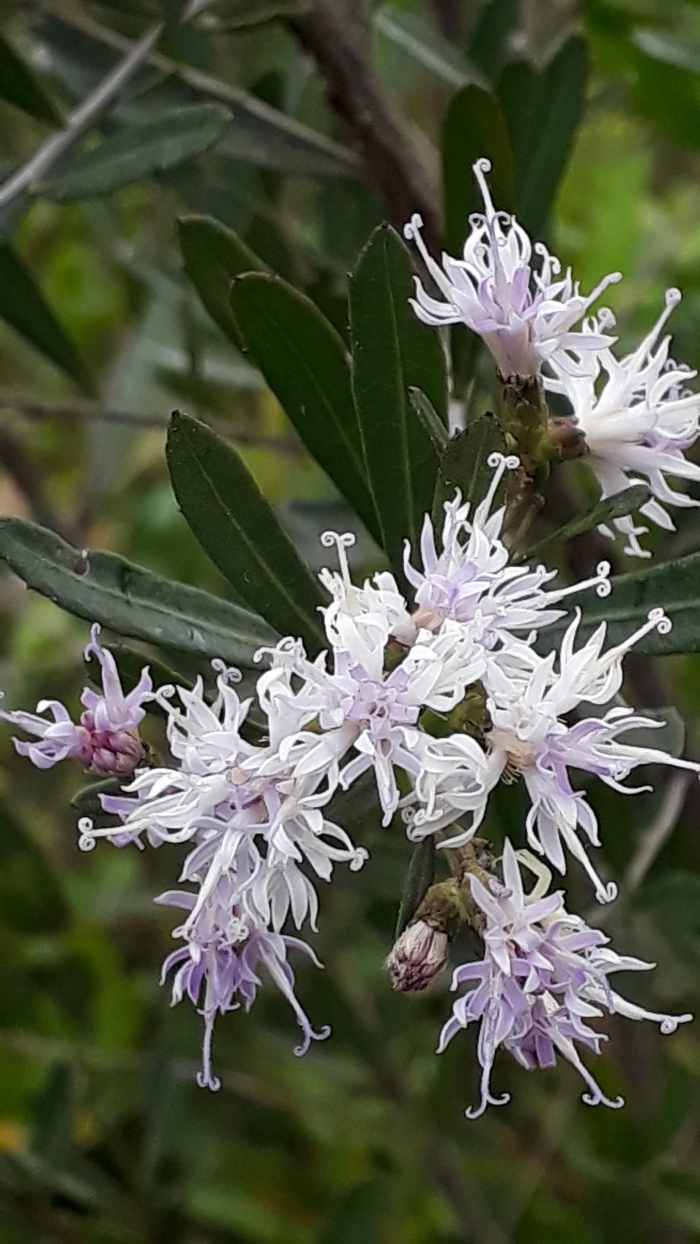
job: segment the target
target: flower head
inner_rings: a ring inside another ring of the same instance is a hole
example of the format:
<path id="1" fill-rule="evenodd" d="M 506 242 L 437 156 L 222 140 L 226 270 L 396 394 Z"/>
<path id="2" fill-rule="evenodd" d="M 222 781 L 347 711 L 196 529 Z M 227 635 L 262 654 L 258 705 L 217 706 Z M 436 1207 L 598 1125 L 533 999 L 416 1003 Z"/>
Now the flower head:
<path id="1" fill-rule="evenodd" d="M 561 893 L 546 895 L 546 885 L 537 884 L 530 894 L 524 891 L 518 856 L 508 841 L 503 854 L 503 884 L 492 878 L 487 888 L 475 875 L 470 877 L 472 896 L 485 919 L 483 959 L 457 967 L 453 977 L 452 989 L 468 988 L 455 1002 L 452 1015 L 442 1030 L 438 1049 L 441 1053 L 457 1033 L 474 1021 L 480 1025 L 477 1049 L 481 1072 L 481 1104 L 465 1113 L 475 1119 L 490 1105 L 504 1105 L 509 1096 L 494 1097 L 491 1088 L 491 1074 L 497 1050 L 504 1048 L 529 1070 L 554 1066 L 559 1055 L 567 1059 L 585 1080 L 588 1091 L 582 1096 L 587 1105 L 605 1104 L 616 1109 L 624 1101 L 607 1098 L 581 1059 L 579 1045 L 598 1055 L 605 1037 L 586 1022 L 601 1016 L 605 1010 L 635 1019 L 647 1019 L 659 1024 L 662 1032 L 669 1033 L 692 1016 L 673 1016 L 654 1013 L 627 1001 L 611 990 L 607 977 L 619 970 L 646 970 L 654 966 L 630 957 L 621 957 L 609 947 L 607 937 L 564 910 Z"/>
<path id="2" fill-rule="evenodd" d="M 448 940 L 447 933 L 422 919 L 408 925 L 396 941 L 386 962 L 392 985 L 395 990 L 403 992 L 415 992 L 424 990 L 444 967 L 446 959 Z"/>
<path id="3" fill-rule="evenodd" d="M 578 427 L 585 437 L 587 460 L 600 483 L 603 498 L 614 494 L 634 483 L 647 482 L 654 496 L 639 509 L 643 516 L 664 529 L 675 527 L 664 505 L 683 507 L 697 506 L 700 502 L 669 487 L 667 475 L 694 481 L 700 480 L 700 467 L 685 458 L 685 451 L 694 444 L 700 432 L 700 396 L 686 386 L 696 373 L 669 360 L 670 336 L 659 342 L 660 332 L 680 298 L 679 290 L 668 290 L 665 307 L 654 326 L 635 351 L 618 361 L 609 349 L 558 354 L 551 361 L 554 376 L 545 378 L 545 388 L 567 398 Z M 615 528 L 627 538 L 627 552 L 640 558 L 652 555 L 640 545 L 638 537 L 647 531 L 628 515 L 613 521 Z M 595 322 L 590 327 L 592 338 L 596 337 Z"/>
<path id="4" fill-rule="evenodd" d="M 0 712 L 0 716 L 36 738 L 38 742 L 13 740 L 18 753 L 29 758 L 38 768 L 46 769 L 67 758 L 77 759 L 87 769 L 102 776 L 129 777 L 143 759 L 143 748 L 138 735 L 138 727 L 145 715 L 144 703 L 152 698 L 152 684 L 147 666 L 143 669 L 138 684 L 128 695 L 123 692 L 114 656 L 100 645 L 98 638 L 100 627 L 94 623 L 91 632 L 91 639 L 85 649 L 85 660 L 95 655 L 101 668 L 102 694 L 86 687 L 80 697 L 84 708 L 77 725 L 73 722 L 68 710 L 58 701 L 43 700 L 39 703 L 35 714 L 22 711 Z"/>
<path id="5" fill-rule="evenodd" d="M 534 245 L 526 232 L 509 213 L 494 209 L 485 176 L 492 167 L 487 159 L 476 161 L 473 171 L 484 201 L 484 213 L 470 216 L 471 229 L 460 260 L 443 254 L 441 267 L 428 253 L 421 235 L 422 219 L 416 214 L 404 228 L 405 236 L 416 243 L 429 273 L 446 301 L 433 298 L 416 278 L 416 296 L 411 304 L 419 318 L 427 324 L 440 327 L 461 322 L 482 337 L 494 357 L 502 377 L 539 375 L 541 364 L 565 349 L 595 350 L 611 342 L 603 332 L 588 336 L 572 330 L 605 288 L 621 279 L 621 273 L 610 274 L 585 298 L 568 270 L 562 278 L 560 262 L 539 242 Z M 533 250 L 539 258 L 539 270 L 532 267 Z"/>
<path id="6" fill-rule="evenodd" d="M 329 1035 L 330 1029 L 326 1027 L 317 1032 L 313 1029 L 294 992 L 295 978 L 287 959 L 288 949 L 295 949 L 305 953 L 318 967 L 322 966 L 309 946 L 296 938 L 281 936 L 251 922 L 238 908 L 235 879 L 221 876 L 205 905 L 199 905 L 194 894 L 184 891 L 174 891 L 161 895 L 157 902 L 190 911 L 186 922 L 174 931 L 173 936 L 184 939 L 185 945 L 168 956 L 163 964 L 161 984 L 170 971 L 175 971 L 172 988 L 172 1005 L 178 1004 L 186 995 L 202 1013 L 205 1025 L 202 1070 L 197 1077 L 199 1085 L 217 1091 L 221 1081 L 213 1073 L 211 1060 L 213 1031 L 217 1015 L 243 1007 L 247 1012 L 252 1005 L 261 982 L 259 971 L 262 967 L 291 1006 L 302 1030 L 303 1040 L 294 1052 L 299 1055 L 306 1053 L 312 1039 L 321 1040 Z"/>

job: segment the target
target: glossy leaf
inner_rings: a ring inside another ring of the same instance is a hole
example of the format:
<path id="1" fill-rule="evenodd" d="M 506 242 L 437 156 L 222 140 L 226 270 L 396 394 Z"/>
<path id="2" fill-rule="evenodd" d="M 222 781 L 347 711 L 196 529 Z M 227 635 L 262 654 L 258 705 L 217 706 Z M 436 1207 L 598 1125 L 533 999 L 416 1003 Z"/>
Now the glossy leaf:
<path id="1" fill-rule="evenodd" d="M 281 633 L 299 636 L 314 653 L 323 645 L 323 632 L 317 610 L 327 602 L 316 581 L 298 555 L 238 451 L 199 421 L 176 412 L 171 419 L 166 452 L 172 485 L 182 513 L 207 554 L 240 595 Z"/>
<path id="2" fill-rule="evenodd" d="M 441 456 L 447 451 L 450 441 L 448 430 L 427 397 L 419 388 L 409 387 L 408 392 L 411 404 L 429 437 L 437 454 Z"/>
<path id="3" fill-rule="evenodd" d="M 345 347 L 340 337 L 311 300 L 277 277 L 251 274 L 234 282 L 231 298 L 235 316 L 247 348 L 292 422 L 306 447 L 327 473 L 376 539 L 382 540 L 375 507 L 367 482 L 362 443 L 352 390 L 350 368 Z"/>
<path id="4" fill-rule="evenodd" d="M 178 234 L 185 272 L 192 282 L 209 314 L 225 334 L 240 348 L 242 340 L 231 304 L 231 286 L 234 278 L 245 272 L 268 272 L 268 267 L 242 240 L 235 232 L 211 217 L 193 215 L 180 218 L 177 223 Z"/>
<path id="5" fill-rule="evenodd" d="M 384 547 L 400 576 L 404 539 L 416 540 L 424 512 L 430 508 L 437 470 L 437 458 L 429 437 L 410 403 L 409 388 L 421 388 L 440 418 L 447 422 L 447 372 L 443 348 L 438 333 L 419 322 L 408 303 L 414 289 L 414 269 L 406 247 L 392 228 L 383 224 L 375 231 L 360 258 L 350 284 L 350 314 L 353 355 L 353 387 L 370 483 L 382 530 Z"/>
<path id="6" fill-rule="evenodd" d="M 0 244 L 0 317 L 8 323 L 56 366 L 72 378 L 83 392 L 90 396 L 94 395 L 94 385 L 80 354 L 45 301 L 31 274 L 14 250 L 8 244 Z"/>
<path id="7" fill-rule="evenodd" d="M 429 835 L 414 848 L 405 877 L 395 932 L 397 939 L 412 919 L 435 878 L 436 849 L 434 836 Z"/>
<path id="8" fill-rule="evenodd" d="M 514 144 L 516 163 L 516 195 L 518 219 L 535 238 L 543 234 L 560 180 L 569 158 L 574 135 L 582 116 L 588 75 L 588 59 L 585 42 L 580 37 L 571 37 L 535 80 L 527 71 L 516 70 L 518 77 L 506 78 L 506 85 L 501 83 L 500 91 L 507 100 L 506 111 L 516 129 L 511 136 Z"/>
<path id="9" fill-rule="evenodd" d="M 253 652 L 261 645 L 275 641 L 275 634 L 260 618 L 245 609 L 187 585 L 175 583 L 110 553 L 88 551 L 86 556 L 49 531 L 18 519 L 0 519 L 0 557 L 31 587 L 67 611 L 90 622 L 97 621 L 124 635 L 166 646 L 204 658 L 219 658 L 233 665 L 251 666 Z"/>
<path id="10" fill-rule="evenodd" d="M 490 92 L 471 85 L 453 97 L 445 115 L 442 133 L 442 163 L 446 242 L 449 253 L 459 256 L 469 229 L 469 215 L 484 209 L 472 169 L 473 164 L 482 157 L 488 158 L 492 165 L 489 180 L 494 201 L 501 210 L 512 211 L 515 207 L 515 175 L 513 153 L 505 115 L 497 98 Z"/>
<path id="11" fill-rule="evenodd" d="M 572 521 L 556 531 L 550 533 L 530 548 L 523 556 L 524 561 L 540 554 L 542 550 L 554 542 L 565 542 L 582 533 L 603 524 L 608 524 L 614 520 L 628 515 L 639 509 L 650 498 L 650 489 L 646 484 L 640 483 L 630 487 L 601 501 L 582 516 Z"/>
<path id="12" fill-rule="evenodd" d="M 36 843 L 4 807 L 0 805 L 0 922 L 22 933 L 44 934 L 58 931 L 67 923 L 69 916 L 66 900 L 54 871 Z"/>
<path id="13" fill-rule="evenodd" d="M 51 174 L 40 181 L 36 188 L 36 194 L 54 201 L 67 202 L 103 196 L 177 166 L 209 149 L 221 140 L 230 122 L 230 114 L 222 108 L 211 104 L 198 104 L 171 110 L 150 121 L 124 128 L 87 150 L 70 154 L 57 164 Z"/>
<path id="14" fill-rule="evenodd" d="M 14 105 L 35 118 L 53 125 L 61 125 L 62 116 L 59 108 L 32 68 L 7 39 L 0 35 L 0 98 Z"/>

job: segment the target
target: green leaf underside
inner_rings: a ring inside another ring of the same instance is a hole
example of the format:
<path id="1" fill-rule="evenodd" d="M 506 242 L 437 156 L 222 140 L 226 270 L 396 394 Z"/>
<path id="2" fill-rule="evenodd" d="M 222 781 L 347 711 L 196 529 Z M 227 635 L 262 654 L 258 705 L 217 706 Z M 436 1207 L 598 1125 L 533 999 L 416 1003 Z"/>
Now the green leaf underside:
<path id="1" fill-rule="evenodd" d="M 582 639 L 602 622 L 607 623 L 607 644 L 612 645 L 619 643 L 645 622 L 651 609 L 661 607 L 674 624 L 668 634 L 661 634 L 656 630 L 650 632 L 634 648 L 635 652 L 651 655 L 677 654 L 700 652 L 700 553 L 694 553 L 672 562 L 613 578 L 611 595 L 602 599 L 589 590 L 575 599 L 583 614 Z M 556 645 L 565 626 L 571 621 L 570 617 L 542 632 L 541 641 L 548 649 Z"/>
<path id="2" fill-rule="evenodd" d="M 94 395 L 94 385 L 79 352 L 65 332 L 35 284 L 31 274 L 14 250 L 8 244 L 0 244 L 0 316 L 56 366 L 73 379 L 84 393 L 90 396 Z"/>
<path id="3" fill-rule="evenodd" d="M 406 873 L 396 925 L 395 938 L 398 938 L 414 916 L 427 891 L 434 881 L 435 871 L 435 836 L 429 835 L 415 847 Z"/>
<path id="4" fill-rule="evenodd" d="M 240 595 L 279 632 L 301 638 L 312 652 L 318 651 L 325 641 L 317 610 L 328 601 L 283 530 L 249 470 L 236 450 L 200 421 L 176 412 L 171 419 L 166 451 L 172 485 L 181 511 L 203 549 Z"/>
<path id="5" fill-rule="evenodd" d="M 409 252 L 393 229 L 383 224 L 376 229 L 360 258 L 350 288 L 350 314 L 353 349 L 353 388 L 369 478 L 382 530 L 384 547 L 398 575 L 402 577 L 402 553 L 405 539 L 415 541 L 425 512 L 431 507 L 438 461 L 431 440 L 410 403 L 409 388 L 420 388 L 441 419 L 447 424 L 447 366 L 439 335 L 419 322 L 408 302 L 414 291 L 414 270 Z"/>
<path id="6" fill-rule="evenodd" d="M 251 274 L 235 281 L 231 294 L 235 317 L 248 349 L 309 451 L 324 469 L 376 539 L 382 540 L 374 503 L 367 484 L 361 438 L 352 391 L 350 370 L 345 347 L 340 337 L 311 300 L 277 277 Z"/>
<path id="7" fill-rule="evenodd" d="M 154 120 L 127 127 L 101 141 L 93 148 L 70 154 L 57 164 L 49 176 L 41 180 L 35 188 L 37 195 L 57 202 L 66 202 L 99 197 L 177 166 L 211 148 L 222 138 L 231 120 L 231 114 L 214 104 L 197 104 L 170 110 Z"/>
<path id="8" fill-rule="evenodd" d="M 542 550 L 554 542 L 566 542 L 574 537 L 602 524 L 607 524 L 615 519 L 626 516 L 639 509 L 651 497 L 650 488 L 645 484 L 636 484 L 601 501 L 585 514 L 546 536 L 521 555 L 523 561 L 539 555 Z"/>
<path id="9" fill-rule="evenodd" d="M 60 110 L 32 68 L 6 39 L 0 35 L 0 98 L 14 105 L 35 118 L 57 126 L 62 124 L 62 116 Z"/>
<path id="10" fill-rule="evenodd" d="M 89 551 L 87 557 L 51 532 L 21 519 L 0 519 L 0 556 L 27 585 L 71 613 L 90 622 L 96 621 L 125 636 L 167 646 L 208 659 L 219 658 L 233 665 L 252 666 L 252 655 L 259 646 L 275 642 L 275 633 L 258 617 L 244 609 L 193 587 L 175 583 L 110 553 Z"/>
<path id="11" fill-rule="evenodd" d="M 178 234 L 185 272 L 196 289 L 208 313 L 221 330 L 240 348 L 242 339 L 231 304 L 231 286 L 234 278 L 248 272 L 269 272 L 268 266 L 242 240 L 235 232 L 211 217 L 192 215 L 180 218 L 177 223 Z"/>

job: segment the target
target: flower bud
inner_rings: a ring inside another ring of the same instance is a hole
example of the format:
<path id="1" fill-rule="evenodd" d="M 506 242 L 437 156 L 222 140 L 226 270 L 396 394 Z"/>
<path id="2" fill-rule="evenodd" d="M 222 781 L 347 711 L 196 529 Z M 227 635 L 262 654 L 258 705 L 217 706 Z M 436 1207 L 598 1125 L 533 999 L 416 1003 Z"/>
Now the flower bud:
<path id="1" fill-rule="evenodd" d="M 448 940 L 447 934 L 424 921 L 419 919 L 407 927 L 395 943 L 386 961 L 386 965 L 394 989 L 403 992 L 412 992 L 424 990 L 442 969 L 446 960 Z"/>

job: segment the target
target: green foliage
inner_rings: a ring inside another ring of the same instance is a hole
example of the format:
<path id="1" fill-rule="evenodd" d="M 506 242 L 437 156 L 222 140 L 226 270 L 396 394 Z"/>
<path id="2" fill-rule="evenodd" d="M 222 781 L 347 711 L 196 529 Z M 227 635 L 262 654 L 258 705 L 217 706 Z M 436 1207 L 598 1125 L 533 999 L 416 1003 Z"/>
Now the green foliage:
<path id="1" fill-rule="evenodd" d="M 218 657 L 233 664 L 251 665 L 253 652 L 275 636 L 259 617 L 233 604 L 186 585 L 170 581 L 109 553 L 76 550 L 57 536 L 33 524 L 14 519 L 0 519 L 0 557 L 33 589 L 86 621 L 99 621 L 120 633 L 201 657 Z"/>
<path id="2" fill-rule="evenodd" d="M 361 435 L 353 397 L 350 369 L 343 341 L 310 300 L 277 277 L 251 274 L 235 281 L 231 296 L 235 318 L 247 350 L 255 361 L 292 422 L 308 451 L 324 469 L 376 539 L 380 539 L 375 506 L 367 482 Z"/>
<path id="3" fill-rule="evenodd" d="M 184 517 L 207 554 L 244 600 L 282 634 L 298 634 L 313 652 L 324 642 L 317 609 L 326 603 L 321 590 L 287 538 L 253 476 L 235 449 L 197 420 L 175 412 L 170 425 L 166 456 L 175 495 Z"/>
<path id="4" fill-rule="evenodd" d="M 361 109 L 362 75 L 329 85 L 288 21 L 315 7 L 296 0 L 217 0 L 183 23 L 184 3 L 74 0 L 60 9 L 5 4 L 0 15 L 0 152 L 3 183 L 50 139 L 154 20 L 167 19 L 159 44 L 110 108 L 0 213 L 0 681 L 8 709 L 55 697 L 75 709 L 86 672 L 79 655 L 92 620 L 136 645 L 110 644 L 127 689 L 149 663 L 155 684 L 191 686 L 216 657 L 252 676 L 254 651 L 289 632 L 322 649 L 319 534 L 328 527 L 356 533 L 355 577 L 391 565 L 400 574 L 404 543 L 456 488 L 475 506 L 490 483 L 489 455 L 507 449 L 496 420 L 491 361 L 459 327 L 442 336 L 418 322 L 406 305 L 422 263 L 394 231 L 418 205 L 398 198 L 366 153 L 376 128 Z M 156 980 L 178 919 L 151 899 L 173 885 L 172 855 L 102 844 L 86 859 L 76 850 L 76 817 L 101 817 L 103 785 L 69 764 L 41 773 L 12 751 L 9 727 L 0 736 L 0 1244 L 171 1244 L 691 1244 L 700 1230 L 700 1045 L 695 1024 L 668 1038 L 613 1018 L 603 1073 L 607 1090 L 630 1098 L 625 1112 L 586 1111 L 568 1067 L 530 1075 L 502 1060 L 497 1075 L 513 1101 L 476 1124 L 462 1118 L 479 1076 L 469 1037 L 437 1058 L 433 1049 L 450 1006 L 449 975 L 412 1000 L 392 993 L 382 966 L 396 932 L 447 865 L 430 838 L 413 851 L 398 823 L 381 828 L 371 780 L 335 796 L 330 815 L 371 852 L 368 866 L 322 887 L 317 949 L 325 971 L 293 961 L 312 1022 L 332 1024 L 333 1038 L 294 1060 L 295 1021 L 265 987 L 251 1013 L 224 1016 L 216 1036 L 223 1092 L 209 1096 L 194 1086 L 201 1017 L 185 1004 L 171 1009 Z M 333 6 L 353 24 L 353 40 L 415 152 L 415 187 L 435 196 L 447 251 L 458 257 L 479 199 L 470 164 L 489 157 L 494 201 L 548 243 L 587 291 L 609 270 L 623 267 L 626 281 L 611 293 L 622 352 L 647 332 L 667 285 L 681 285 L 686 298 L 674 315 L 674 357 L 700 366 L 700 201 L 694 157 L 700 141 L 700 9 L 688 0 L 593 0 L 582 6 L 395 1 Z M 604 832 L 598 856 L 619 878 L 658 848 L 640 885 L 594 916 L 621 951 L 659 962 L 659 971 L 625 980 L 622 991 L 656 1010 L 695 1010 L 700 980 L 700 861 L 694 781 L 673 834 L 663 835 L 678 789 L 654 773 L 657 795 L 590 789 Z M 611 597 L 583 596 L 584 633 L 605 620 L 614 644 L 662 605 L 675 624 L 669 635 L 649 634 L 627 674 L 635 704 L 664 723 L 652 742 L 693 752 L 700 709 L 700 522 L 691 508 L 674 510 L 677 531 L 654 534 L 654 565 L 618 563 Z M 639 484 L 601 503 L 576 463 L 560 463 L 543 486 L 544 510 L 513 542 L 558 568 L 562 583 L 588 573 L 611 549 L 595 527 L 638 509 L 647 493 Z M 524 847 L 522 783 L 495 791 L 484 832 L 497 847 L 507 831 Z M 142 729 L 154 755 L 163 754 L 164 716 L 154 704 Z M 198 417 L 176 416 L 163 462 L 168 413 L 175 403 Z M 585 912 L 586 895 L 569 876 L 573 905 Z M 573 614 L 548 631 L 554 645 Z M 329 63 L 335 75 L 344 63 L 336 45 Z M 459 943 L 452 958 L 470 958 L 473 946 Z"/>
<path id="5" fill-rule="evenodd" d="M 439 337 L 417 322 L 407 302 L 413 291 L 413 267 L 406 249 L 394 230 L 383 226 L 376 230 L 360 257 L 352 279 L 350 291 L 350 317 L 353 353 L 352 383 L 370 484 L 378 514 L 385 548 L 397 573 L 401 575 L 404 540 L 416 538 L 423 514 L 430 508 L 438 462 L 429 438 L 410 401 L 409 390 L 414 387 L 423 391 L 440 418 L 447 419 L 447 374 L 445 357 Z"/>

